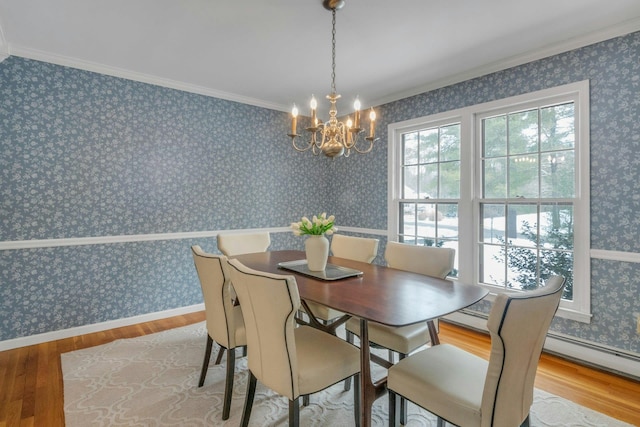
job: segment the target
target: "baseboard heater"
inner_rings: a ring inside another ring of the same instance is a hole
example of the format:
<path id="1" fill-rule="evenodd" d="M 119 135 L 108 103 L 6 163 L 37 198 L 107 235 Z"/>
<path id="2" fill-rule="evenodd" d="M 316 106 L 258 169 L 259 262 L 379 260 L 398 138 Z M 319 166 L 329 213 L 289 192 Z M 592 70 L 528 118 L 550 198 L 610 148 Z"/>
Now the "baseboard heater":
<path id="1" fill-rule="evenodd" d="M 624 351 L 567 335 L 550 331 L 545 342 L 545 352 L 588 366 L 600 369 L 636 380 L 640 380 L 640 354 Z M 466 309 L 446 316 L 444 320 L 465 327 L 482 332 L 487 333 L 486 323 L 487 319 L 487 314 Z"/>

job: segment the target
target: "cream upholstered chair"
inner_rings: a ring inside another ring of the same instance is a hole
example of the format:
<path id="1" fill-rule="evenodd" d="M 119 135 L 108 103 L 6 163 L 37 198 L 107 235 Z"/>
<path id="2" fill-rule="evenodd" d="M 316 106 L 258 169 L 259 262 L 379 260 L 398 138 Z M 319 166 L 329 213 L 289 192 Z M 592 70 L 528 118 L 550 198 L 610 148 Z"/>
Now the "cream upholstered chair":
<path id="1" fill-rule="evenodd" d="M 455 250 L 450 248 L 423 246 L 394 242 L 388 242 L 385 252 L 385 257 L 388 267 L 440 278 L 444 278 L 453 270 L 455 255 Z M 429 328 L 436 328 L 433 319 L 427 322 L 401 327 L 392 327 L 372 322 L 368 323 L 369 342 L 390 350 L 390 361 L 393 361 L 392 351 L 399 353 L 399 358 L 402 359 L 418 348 L 430 342 Z M 354 334 L 359 336 L 360 330 L 359 319 L 352 318 L 346 323 L 347 342 L 354 342 Z M 406 424 L 406 401 L 402 400 L 401 417 L 401 422 Z"/>
<path id="2" fill-rule="evenodd" d="M 358 237 L 336 234 L 332 235 L 331 248 L 332 256 L 369 263 L 373 262 L 378 252 L 379 239 Z"/>
<path id="3" fill-rule="evenodd" d="M 249 378 L 241 426 L 247 426 L 250 418 L 257 380 L 273 390 L 289 399 L 289 426 L 299 425 L 299 397 L 315 393 L 347 378 L 355 376 L 355 383 L 359 384 L 360 357 L 358 348 L 332 335 L 308 326 L 295 327 L 295 315 L 300 307 L 300 298 L 295 278 L 289 275 L 279 275 L 253 270 L 243 265 L 239 260 L 228 260 L 232 279 L 243 310 L 247 335 Z M 357 424 L 359 420 L 359 385 L 354 388 L 354 407 Z"/>
<path id="4" fill-rule="evenodd" d="M 217 245 L 219 250 L 228 257 L 250 253 L 266 252 L 271 242 L 269 232 L 257 232 L 253 233 L 225 233 L 217 235 Z M 232 287 L 233 297 L 237 302 L 234 288 Z"/>
<path id="5" fill-rule="evenodd" d="M 455 250 L 451 248 L 420 246 L 395 242 L 390 242 L 385 253 L 385 259 L 389 267 L 417 273 L 444 279 L 453 271 L 455 259 Z M 427 323 L 437 323 L 437 319 L 434 320 Z"/>
<path id="6" fill-rule="evenodd" d="M 389 369 L 387 386 L 389 391 L 390 426 L 397 426 L 397 395 L 401 395 L 438 416 L 438 426 L 444 426 L 444 420 L 461 427 L 472 426 L 484 427 L 528 425 L 528 415 L 533 401 L 534 381 L 540 356 L 549 327 L 558 307 L 563 290 L 565 279 L 560 276 L 553 276 L 547 281 L 545 286 L 535 291 L 511 295 L 501 294 L 496 297 L 487 322 L 487 327 L 491 336 L 491 353 L 488 361 L 451 345 L 445 344 L 431 347 L 407 357 Z"/>
<path id="7" fill-rule="evenodd" d="M 385 259 L 389 267 L 402 270 L 440 278 L 444 278 L 453 270 L 455 255 L 455 250 L 450 248 L 424 246 L 395 242 L 388 242 L 385 253 Z"/>
<path id="8" fill-rule="evenodd" d="M 333 256 L 362 262 L 371 263 L 377 255 L 378 251 L 379 239 L 357 237 L 344 235 L 334 234 L 331 241 L 331 251 Z M 307 301 L 308 306 L 316 318 L 328 322 L 345 314 L 344 313 L 311 301 Z"/>
<path id="9" fill-rule="evenodd" d="M 229 418 L 235 367 L 235 348 L 246 346 L 246 339 L 245 328 L 241 308 L 233 302 L 234 293 L 231 288 L 227 257 L 223 255 L 217 255 L 205 253 L 198 244 L 191 247 L 195 266 L 200 282 L 205 304 L 207 339 L 205 354 L 198 387 L 203 387 L 210 359 L 213 341 L 217 342 L 220 346 L 220 354 L 215 363 L 219 363 L 223 350 L 227 355 L 227 363 L 224 400 L 222 417 L 223 421 Z"/>
<path id="10" fill-rule="evenodd" d="M 455 255 L 455 249 L 424 246 L 420 246 L 395 242 L 388 242 L 385 252 L 385 257 L 388 267 L 412 272 L 439 278 L 445 278 L 453 270 Z M 369 341 L 377 345 L 400 353 L 401 357 L 430 341 L 428 326 L 428 322 L 396 328 L 370 322 L 368 326 Z M 358 319 L 352 318 L 347 323 L 347 337 L 353 340 L 353 334 L 359 335 L 360 324 Z"/>
<path id="11" fill-rule="evenodd" d="M 257 233 L 225 233 L 217 235 L 217 245 L 219 250 L 228 257 L 238 255 L 249 253 L 264 252 L 267 250 L 271 242 L 269 232 L 259 232 Z"/>

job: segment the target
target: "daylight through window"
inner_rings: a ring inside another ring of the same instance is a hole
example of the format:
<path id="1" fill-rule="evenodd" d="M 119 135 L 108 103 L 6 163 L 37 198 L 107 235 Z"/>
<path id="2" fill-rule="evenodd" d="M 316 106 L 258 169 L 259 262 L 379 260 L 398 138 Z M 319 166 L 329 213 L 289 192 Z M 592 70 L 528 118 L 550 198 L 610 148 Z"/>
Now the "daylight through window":
<path id="1" fill-rule="evenodd" d="M 588 80 L 564 86 L 390 125 L 389 142 L 389 239 L 412 244 L 456 248 L 456 264 L 450 277 L 488 287 L 493 292 L 520 292 L 539 288 L 552 275 L 566 276 L 567 283 L 561 306 L 565 311 L 564 316 L 586 322 L 590 318 L 589 193 Z"/>

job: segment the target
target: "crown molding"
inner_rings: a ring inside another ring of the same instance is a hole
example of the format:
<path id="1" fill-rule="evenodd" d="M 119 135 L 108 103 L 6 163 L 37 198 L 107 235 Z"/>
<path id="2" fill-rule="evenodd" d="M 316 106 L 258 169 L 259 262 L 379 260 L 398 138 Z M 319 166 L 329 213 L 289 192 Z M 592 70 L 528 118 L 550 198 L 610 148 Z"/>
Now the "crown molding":
<path id="1" fill-rule="evenodd" d="M 0 23 L 0 62 L 4 61 L 9 55 L 8 45 L 4 36 L 4 35 L 1 22 Z"/>
<path id="2" fill-rule="evenodd" d="M 241 103 L 278 111 L 289 112 L 289 106 L 191 84 L 92 62 L 7 43 L 4 38 L 0 26 L 0 62 L 10 55 L 22 57 L 130 80 Z M 569 51 L 631 33 L 640 30 L 640 18 L 635 18 L 614 26 L 571 39 L 520 55 L 518 55 L 458 74 L 405 91 L 392 94 L 372 101 L 370 105 L 382 105 L 458 83 Z"/>
<path id="3" fill-rule="evenodd" d="M 640 30 L 640 18 L 635 18 L 611 27 L 584 35 L 566 40 L 560 43 L 549 45 L 543 48 L 507 58 L 484 66 L 475 68 L 462 73 L 420 86 L 410 90 L 394 94 L 372 101 L 371 105 L 381 105 L 417 95 L 476 78 L 531 62 L 549 57 L 632 33 Z"/>
<path id="4" fill-rule="evenodd" d="M 254 98 L 244 96 L 200 86 L 168 79 L 93 62 L 47 52 L 22 46 L 10 44 L 10 55 L 54 64 L 130 80 L 178 90 L 207 96 L 259 107 L 279 111 L 287 111 L 288 107 Z M 0 55 L 1 53 L 1 39 L 0 41 Z"/>

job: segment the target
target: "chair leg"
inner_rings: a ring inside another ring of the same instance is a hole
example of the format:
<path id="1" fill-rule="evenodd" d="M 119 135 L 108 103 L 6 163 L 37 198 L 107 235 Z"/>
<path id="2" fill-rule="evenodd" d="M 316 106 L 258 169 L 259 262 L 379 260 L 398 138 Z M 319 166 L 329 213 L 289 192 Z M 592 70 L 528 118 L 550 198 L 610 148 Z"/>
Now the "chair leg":
<path id="1" fill-rule="evenodd" d="M 445 420 L 439 417 L 437 417 L 437 422 L 436 427 L 445 427 L 446 422 L 445 421 Z"/>
<path id="2" fill-rule="evenodd" d="M 351 332 L 347 330 L 346 333 L 346 338 L 347 342 L 348 342 L 353 345 L 354 343 L 354 334 Z"/>
<path id="3" fill-rule="evenodd" d="M 302 405 L 305 406 L 309 406 L 310 402 L 310 394 L 309 396 L 308 394 L 303 396 L 303 401 Z"/>
<path id="4" fill-rule="evenodd" d="M 400 402 L 400 420 L 401 424 L 406 425 L 407 423 L 408 409 L 408 405 L 407 400 L 403 397 L 401 397 Z M 399 353 L 399 360 L 403 360 L 407 355 L 405 354 Z"/>
<path id="5" fill-rule="evenodd" d="M 225 386 L 223 409 L 222 420 L 226 420 L 229 418 L 231 401 L 233 390 L 233 385 L 235 365 L 235 349 L 227 349 L 227 364 Z"/>
<path id="6" fill-rule="evenodd" d="M 521 425 L 520 427 L 529 427 L 530 425 L 530 416 L 528 415 Z"/>
<path id="7" fill-rule="evenodd" d="M 439 345 L 440 343 L 438 333 L 438 329 L 432 320 L 428 320 L 427 323 L 428 328 L 430 337 L 431 345 L 432 346 Z"/>
<path id="8" fill-rule="evenodd" d="M 255 394 L 257 379 L 250 370 L 249 372 L 249 377 L 246 390 L 245 404 L 244 406 L 241 423 L 241 427 L 246 427 L 248 426 Z"/>
<path id="9" fill-rule="evenodd" d="M 221 363 L 223 354 L 224 354 L 224 347 L 221 346 L 220 350 L 219 351 L 215 361 L 215 365 L 219 365 Z"/>
<path id="10" fill-rule="evenodd" d="M 396 393 L 388 389 L 388 398 L 389 402 L 388 406 L 389 418 L 389 427 L 395 427 L 399 425 L 399 421 L 400 409 L 399 401 L 397 398 Z"/>
<path id="11" fill-rule="evenodd" d="M 247 346 L 243 346 L 242 349 L 242 357 L 247 357 Z"/>
<path id="12" fill-rule="evenodd" d="M 207 340 L 204 358 L 203 365 L 201 371 L 200 379 L 199 380 L 198 387 L 202 387 L 204 383 L 207 372 L 211 354 L 213 342 L 213 339 L 207 334 Z"/>
<path id="13" fill-rule="evenodd" d="M 299 422 L 299 398 L 295 398 L 297 399 L 291 400 L 289 402 L 289 427 L 299 427 L 300 423 Z"/>
<path id="14" fill-rule="evenodd" d="M 354 393 L 353 397 L 354 401 L 354 407 L 355 423 L 356 427 L 360 427 L 360 397 L 361 393 L 360 386 L 360 374 L 358 373 L 352 376 L 354 383 Z"/>
<path id="15" fill-rule="evenodd" d="M 350 343 L 350 344 L 354 344 L 354 335 L 351 331 L 346 331 L 346 341 Z M 351 381 L 352 377 L 348 377 L 350 378 L 345 379 L 344 387 L 344 391 L 349 391 L 351 388 Z"/>

